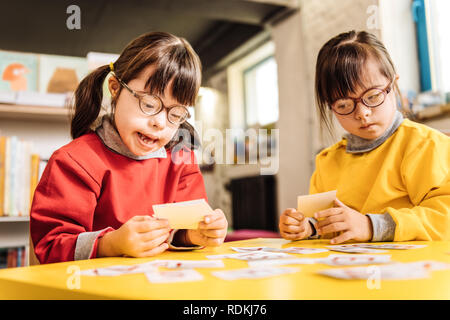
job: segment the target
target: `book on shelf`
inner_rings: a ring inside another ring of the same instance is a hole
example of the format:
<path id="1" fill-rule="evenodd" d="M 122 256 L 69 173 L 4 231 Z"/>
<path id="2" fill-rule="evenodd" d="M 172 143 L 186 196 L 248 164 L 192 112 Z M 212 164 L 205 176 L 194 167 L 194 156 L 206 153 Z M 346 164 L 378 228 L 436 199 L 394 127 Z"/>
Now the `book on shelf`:
<path id="1" fill-rule="evenodd" d="M 3 268 L 7 268 L 22 267 L 27 265 L 26 251 L 26 247 L 18 247 L 14 248 L 1 248 L 0 251 L 0 269 Z"/>
<path id="2" fill-rule="evenodd" d="M 42 169 L 41 163 L 39 155 L 33 153 L 31 143 L 20 139 L 16 136 L 0 136 L 0 216 L 28 216 L 30 210 L 33 197 Z"/>

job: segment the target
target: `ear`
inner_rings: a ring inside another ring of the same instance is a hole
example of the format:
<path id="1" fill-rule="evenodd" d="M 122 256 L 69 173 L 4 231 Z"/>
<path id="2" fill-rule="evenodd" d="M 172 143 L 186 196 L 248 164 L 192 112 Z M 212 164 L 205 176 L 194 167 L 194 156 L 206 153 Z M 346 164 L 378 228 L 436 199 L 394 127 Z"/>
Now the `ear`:
<path id="1" fill-rule="evenodd" d="M 120 89 L 120 84 L 117 79 L 113 76 L 111 76 L 108 80 L 108 87 L 111 94 L 112 98 L 116 98 L 116 96 L 118 93 Z"/>

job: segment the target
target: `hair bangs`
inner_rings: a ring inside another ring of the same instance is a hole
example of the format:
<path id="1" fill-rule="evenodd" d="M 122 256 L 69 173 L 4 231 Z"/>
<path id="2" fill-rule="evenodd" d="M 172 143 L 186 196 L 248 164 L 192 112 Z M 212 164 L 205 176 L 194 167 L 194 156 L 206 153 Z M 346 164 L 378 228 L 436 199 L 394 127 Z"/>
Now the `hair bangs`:
<path id="1" fill-rule="evenodd" d="M 195 58 L 188 54 L 187 50 L 182 44 L 172 47 L 170 54 L 162 56 L 154 63 L 156 67 L 155 71 L 150 75 L 146 82 L 146 87 L 150 88 L 150 93 L 154 94 L 163 95 L 167 87 L 171 83 L 171 90 L 170 94 L 182 105 L 194 105 L 200 87 L 201 77 L 199 61 L 195 61 Z"/>

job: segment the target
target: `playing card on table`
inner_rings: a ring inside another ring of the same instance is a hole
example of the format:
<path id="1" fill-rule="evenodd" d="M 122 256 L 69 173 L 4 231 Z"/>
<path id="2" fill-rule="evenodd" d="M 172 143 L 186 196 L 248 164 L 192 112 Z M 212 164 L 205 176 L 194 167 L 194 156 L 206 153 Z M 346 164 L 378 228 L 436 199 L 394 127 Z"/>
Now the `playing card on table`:
<path id="1" fill-rule="evenodd" d="M 155 260 L 150 263 L 154 266 L 163 267 L 172 269 L 176 269 L 178 268 L 182 269 L 203 268 L 224 268 L 224 263 L 220 260 Z"/>
<path id="2" fill-rule="evenodd" d="M 386 252 L 385 250 L 373 249 L 366 248 L 353 246 L 337 245 L 335 246 L 326 246 L 332 251 L 334 251 L 348 253 L 382 253 Z"/>
<path id="3" fill-rule="evenodd" d="M 379 277 L 382 280 L 395 280 L 418 279 L 429 277 L 429 272 L 422 268 L 407 266 L 400 264 L 391 264 L 391 265 L 360 267 L 355 267 L 323 270 L 319 272 L 319 274 L 340 279 L 366 279 Z"/>
<path id="4" fill-rule="evenodd" d="M 409 263 L 405 263 L 405 265 L 409 265 L 427 270 L 435 271 L 440 270 L 449 270 L 450 268 L 450 264 L 445 262 L 426 260 L 428 261 L 417 261 Z"/>
<path id="5" fill-rule="evenodd" d="M 157 271 L 149 272 L 145 273 L 148 280 L 153 283 L 168 283 L 179 282 L 198 281 L 203 279 L 202 275 L 196 271 L 192 269 L 182 269 L 184 270 L 166 271 Z"/>
<path id="6" fill-rule="evenodd" d="M 146 264 L 139 264 L 135 265 L 129 265 L 131 266 L 123 265 L 117 265 L 103 268 L 99 268 L 80 271 L 80 275 L 95 276 L 118 276 L 128 274 L 133 274 L 149 272 L 156 270 L 157 267 Z"/>
<path id="7" fill-rule="evenodd" d="M 317 259 L 317 262 L 322 263 L 333 266 L 355 265 L 376 264 L 390 263 L 390 255 L 350 255 L 336 254 L 332 254 L 325 258 Z"/>
<path id="8" fill-rule="evenodd" d="M 154 212 L 154 217 L 167 219 L 172 229 L 198 229 L 198 223 L 202 221 L 205 215 L 212 214 L 213 210 L 209 205 L 203 198 L 198 200 L 186 201 L 182 202 L 172 203 L 157 205 L 152 205 Z"/>
<path id="9" fill-rule="evenodd" d="M 414 249 L 426 247 L 426 245 L 418 245 L 400 244 L 360 244 L 359 243 L 360 247 L 378 249 L 384 249 L 401 250 Z"/>
<path id="10" fill-rule="evenodd" d="M 277 248 L 268 248 L 264 251 L 273 252 L 279 252 L 295 254 L 308 254 L 326 252 L 330 250 L 318 248 L 314 248 L 294 247 L 290 247 L 288 248 L 279 249 Z"/>
<path id="11" fill-rule="evenodd" d="M 213 275 L 221 279 L 226 280 L 249 279 L 263 278 L 273 276 L 292 273 L 296 272 L 300 270 L 299 268 L 294 268 L 284 267 L 280 268 L 268 267 L 259 267 L 255 268 L 248 268 L 233 270 L 212 272 Z"/>
<path id="12" fill-rule="evenodd" d="M 326 249 L 314 248 L 292 247 L 287 248 L 283 248 L 261 247 L 231 247 L 232 250 L 239 252 L 279 252 L 283 253 L 304 254 L 308 254 L 324 252 L 328 251 L 330 251 Z"/>
<path id="13" fill-rule="evenodd" d="M 258 260 L 248 261 L 248 265 L 251 267 L 271 266 L 282 265 L 304 264 L 312 264 L 316 263 L 316 259 L 310 258 L 293 258 L 289 259 L 278 259 L 262 260 Z"/>
<path id="14" fill-rule="evenodd" d="M 213 255 L 205 256 L 209 259 L 220 259 L 227 258 L 243 260 L 248 260 L 246 261 L 253 260 L 274 259 L 287 258 L 291 258 L 291 256 L 287 254 L 283 253 L 265 252 L 241 252 L 243 253 L 229 254 L 217 255 Z"/>
<path id="15" fill-rule="evenodd" d="M 237 252 L 257 252 L 266 251 L 264 250 L 268 247 L 231 247 L 231 249 Z"/>
<path id="16" fill-rule="evenodd" d="M 314 213 L 330 208 L 334 207 L 334 201 L 336 198 L 336 190 L 327 192 L 314 194 L 310 195 L 306 195 L 298 196 L 297 201 L 298 199 L 298 206 L 297 210 L 307 217 L 314 217 Z"/>

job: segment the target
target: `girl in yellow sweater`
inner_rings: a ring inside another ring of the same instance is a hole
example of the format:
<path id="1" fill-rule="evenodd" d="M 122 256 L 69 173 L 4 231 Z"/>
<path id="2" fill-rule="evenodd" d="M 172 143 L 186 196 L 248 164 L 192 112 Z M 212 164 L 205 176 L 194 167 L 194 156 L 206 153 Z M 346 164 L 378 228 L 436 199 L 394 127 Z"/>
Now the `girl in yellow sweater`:
<path id="1" fill-rule="evenodd" d="M 364 242 L 369 241 L 450 240 L 450 138 L 435 130 L 403 118 L 397 107 L 395 93 L 399 94 L 397 83 L 398 78 L 392 61 L 384 45 L 371 33 L 350 31 L 332 38 L 320 50 L 317 61 L 315 87 L 317 103 L 322 122 L 331 132 L 333 115 L 348 133 L 336 144 L 323 150 L 316 158 L 316 169 L 310 181 L 310 194 L 338 190 L 334 208 L 315 213 L 315 219 L 306 218 L 294 209 L 286 209 L 280 217 L 279 229 L 284 239 L 295 240 L 322 237 L 331 239 L 332 245 L 348 241 Z"/>

